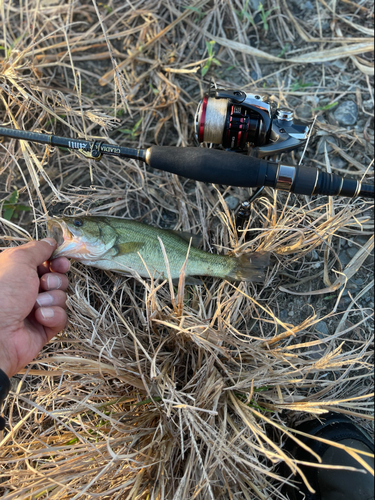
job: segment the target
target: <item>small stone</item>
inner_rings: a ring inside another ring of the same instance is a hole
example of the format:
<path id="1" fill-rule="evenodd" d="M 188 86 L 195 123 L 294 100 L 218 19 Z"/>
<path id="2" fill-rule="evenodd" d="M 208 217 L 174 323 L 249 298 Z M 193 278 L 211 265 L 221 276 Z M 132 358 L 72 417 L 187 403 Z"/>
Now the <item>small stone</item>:
<path id="1" fill-rule="evenodd" d="M 226 196 L 225 201 L 229 209 L 234 210 L 236 209 L 240 202 L 240 200 L 236 197 L 231 195 L 227 197 Z"/>
<path id="2" fill-rule="evenodd" d="M 367 120 L 367 118 L 360 118 L 359 120 L 358 118 L 357 125 L 358 125 L 363 128 L 366 124 Z M 359 152 L 359 157 L 361 157 L 361 155 Z"/>
<path id="3" fill-rule="evenodd" d="M 330 29 L 330 21 L 326 20 L 321 20 L 320 22 L 318 21 L 315 22 L 314 25 L 315 28 L 320 29 L 320 25 L 321 27 L 323 32 Z"/>
<path id="4" fill-rule="evenodd" d="M 332 147 L 327 141 L 331 142 L 337 145 L 338 145 L 338 142 L 336 138 L 332 136 L 325 136 L 321 137 L 318 143 L 317 150 L 317 154 L 324 154 L 325 152 L 325 148 L 327 149 L 327 153 L 329 153 L 333 151 Z"/>
<path id="5" fill-rule="evenodd" d="M 312 259 L 313 261 L 317 261 L 319 260 L 319 256 L 317 251 L 316 250 L 312 250 Z"/>
<path id="6" fill-rule="evenodd" d="M 295 113 L 297 117 L 298 118 L 307 120 L 312 118 L 313 114 L 313 109 L 310 105 L 305 103 L 300 105 L 295 108 Z"/>
<path id="7" fill-rule="evenodd" d="M 346 284 L 346 289 L 350 291 L 357 290 L 358 288 L 358 286 L 354 283 L 350 281 Z"/>
<path id="8" fill-rule="evenodd" d="M 304 5 L 304 8 L 308 10 L 313 10 L 314 8 L 313 4 L 308 0 Z"/>
<path id="9" fill-rule="evenodd" d="M 295 316 L 294 315 L 294 311 L 292 310 L 288 312 L 288 316 L 291 317 Z"/>
<path id="10" fill-rule="evenodd" d="M 348 248 L 347 251 L 348 256 L 352 259 L 356 255 L 359 250 L 360 249 L 356 246 L 351 247 L 353 248 Z"/>
<path id="11" fill-rule="evenodd" d="M 345 268 L 350 261 L 351 259 L 347 253 L 348 252 L 344 251 L 339 254 L 339 259 L 343 268 Z"/>
<path id="12" fill-rule="evenodd" d="M 332 62 L 332 66 L 334 66 L 338 68 L 343 71 L 346 69 L 347 65 L 347 64 L 346 60 L 342 59 L 338 59 Z"/>
<path id="13" fill-rule="evenodd" d="M 373 99 L 371 99 L 363 101 L 363 104 L 365 109 L 369 109 L 372 110 L 374 105 L 373 101 L 371 100 Z"/>
<path id="14" fill-rule="evenodd" d="M 318 333 L 319 331 L 319 337 L 321 338 L 330 334 L 327 324 L 325 321 L 320 321 L 315 325 L 315 329 Z"/>
<path id="15" fill-rule="evenodd" d="M 330 158 L 330 163 L 332 168 L 342 169 L 346 169 L 348 165 L 348 163 L 340 157 L 338 156 L 334 156 L 336 157 Z"/>
<path id="16" fill-rule="evenodd" d="M 253 81 L 255 81 L 259 79 L 260 77 L 261 79 L 261 75 L 260 75 L 254 70 L 253 69 L 250 73 L 250 76 Z"/>
<path id="17" fill-rule="evenodd" d="M 318 95 L 306 95 L 308 96 L 304 97 L 305 101 L 313 107 L 311 108 L 316 108 L 319 106 L 320 98 Z"/>
<path id="18" fill-rule="evenodd" d="M 284 309 L 280 311 L 280 315 L 279 316 L 281 321 L 283 321 L 287 319 L 288 315 L 287 311 Z"/>
<path id="19" fill-rule="evenodd" d="M 356 124 L 358 119 L 358 109 L 357 104 L 353 101 L 345 101 L 338 106 L 333 113 L 333 116 L 339 125 L 344 126 L 352 126 Z"/>
<path id="20" fill-rule="evenodd" d="M 308 354 L 309 354 L 309 358 L 313 360 L 318 360 L 322 358 L 325 352 L 321 345 L 313 345 L 310 350 Z"/>
<path id="21" fill-rule="evenodd" d="M 257 12 L 253 19 L 254 23 L 257 24 L 261 22 L 262 21 L 262 17 L 259 11 L 257 11 Z"/>
<path id="22" fill-rule="evenodd" d="M 369 236 L 357 236 L 356 235 L 355 240 L 360 246 L 363 246 L 368 242 Z"/>
<path id="23" fill-rule="evenodd" d="M 354 278 L 353 280 L 353 277 L 350 281 L 357 285 L 359 287 L 363 285 L 364 284 L 364 280 L 361 278 Z"/>
<path id="24" fill-rule="evenodd" d="M 348 296 L 342 296 L 337 308 L 340 311 L 344 311 L 348 308 L 352 301 L 352 299 Z"/>

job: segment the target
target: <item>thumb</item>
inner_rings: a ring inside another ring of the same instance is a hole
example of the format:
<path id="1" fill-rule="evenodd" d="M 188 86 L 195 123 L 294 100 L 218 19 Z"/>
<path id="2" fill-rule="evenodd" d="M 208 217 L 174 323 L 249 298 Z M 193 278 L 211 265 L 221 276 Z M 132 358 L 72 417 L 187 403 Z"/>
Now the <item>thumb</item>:
<path id="1" fill-rule="evenodd" d="M 37 267 L 50 258 L 57 245 L 56 241 L 52 238 L 46 238 L 39 241 L 32 241 L 24 245 L 19 246 L 15 251 L 19 259 L 33 267 Z"/>

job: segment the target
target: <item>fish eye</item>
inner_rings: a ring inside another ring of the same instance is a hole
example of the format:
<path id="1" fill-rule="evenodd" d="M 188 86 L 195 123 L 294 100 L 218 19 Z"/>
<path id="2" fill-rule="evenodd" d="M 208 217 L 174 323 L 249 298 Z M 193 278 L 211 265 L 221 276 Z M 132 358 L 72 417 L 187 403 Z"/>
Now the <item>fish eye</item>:
<path id="1" fill-rule="evenodd" d="M 73 221 L 73 225 L 77 227 L 81 227 L 83 225 L 83 221 L 80 219 L 74 219 Z"/>

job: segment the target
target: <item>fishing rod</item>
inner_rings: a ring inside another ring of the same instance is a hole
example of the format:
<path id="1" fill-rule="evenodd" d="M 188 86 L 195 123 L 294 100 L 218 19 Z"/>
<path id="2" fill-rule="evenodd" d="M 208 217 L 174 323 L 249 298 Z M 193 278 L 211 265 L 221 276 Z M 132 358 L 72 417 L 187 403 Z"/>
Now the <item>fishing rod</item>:
<path id="1" fill-rule="evenodd" d="M 289 165 L 283 162 L 266 159 L 267 156 L 271 156 L 297 148 L 306 142 L 309 132 L 309 127 L 294 122 L 293 112 L 288 109 L 279 109 L 274 112 L 263 96 L 245 93 L 240 90 L 230 90 L 220 89 L 206 95 L 199 104 L 195 118 L 195 130 L 198 141 L 216 144 L 222 144 L 226 151 L 210 148 L 155 146 L 145 149 L 131 148 L 108 144 L 97 140 L 71 139 L 52 135 L 0 127 L 0 136 L 77 150 L 86 158 L 98 161 L 105 155 L 141 160 L 153 168 L 165 171 L 202 182 L 252 188 L 258 188 L 257 194 L 265 187 L 303 195 L 319 195 L 374 198 L 374 186 L 309 167 Z"/>

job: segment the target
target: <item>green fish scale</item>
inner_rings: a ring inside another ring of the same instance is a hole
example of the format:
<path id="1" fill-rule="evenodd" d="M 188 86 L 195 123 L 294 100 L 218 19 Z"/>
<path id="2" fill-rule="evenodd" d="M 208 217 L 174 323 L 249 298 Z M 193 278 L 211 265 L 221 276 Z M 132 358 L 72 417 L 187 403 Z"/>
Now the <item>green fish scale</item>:
<path id="1" fill-rule="evenodd" d="M 108 230 L 108 225 L 117 233 L 116 246 L 135 242 L 144 245 L 138 250 L 151 274 L 155 272 L 162 273 L 167 277 L 167 270 L 161 246 L 158 237 L 162 241 L 167 255 L 172 279 L 178 278 L 188 252 L 189 244 L 182 238 L 176 234 L 167 230 L 160 229 L 137 222 L 120 219 L 104 218 L 103 221 L 96 220 L 102 227 L 101 232 L 109 237 Z M 190 246 L 190 248 L 186 271 L 187 276 L 204 275 L 225 278 L 235 266 L 235 260 L 230 257 L 211 254 Z M 112 254 L 109 259 L 113 264 L 119 264 L 118 270 L 124 270 L 124 266 L 135 270 L 142 276 L 147 277 L 149 274 L 137 252 L 117 255 Z"/>

